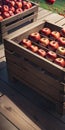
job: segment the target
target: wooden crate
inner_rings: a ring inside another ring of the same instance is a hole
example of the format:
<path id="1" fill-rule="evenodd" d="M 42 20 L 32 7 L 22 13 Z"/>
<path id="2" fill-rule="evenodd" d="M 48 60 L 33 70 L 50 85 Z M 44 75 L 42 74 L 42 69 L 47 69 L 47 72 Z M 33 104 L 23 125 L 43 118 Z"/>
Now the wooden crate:
<path id="1" fill-rule="evenodd" d="M 7 35 L 22 27 L 28 24 L 29 24 L 37 19 L 38 8 L 38 4 L 33 2 L 31 2 L 33 6 L 29 9 L 28 10 L 23 12 L 24 13 L 17 14 L 8 18 L 4 19 L 0 22 L 0 44 L 3 43 L 3 38 Z"/>
<path id="2" fill-rule="evenodd" d="M 60 31 L 61 28 L 57 26 L 52 24 L 53 23 L 38 21 L 40 22 L 35 22 L 35 24 L 33 23 L 27 26 L 28 28 L 28 29 L 26 28 L 22 30 L 22 34 L 20 29 L 19 36 L 16 32 L 15 36 L 16 34 L 15 38 L 14 35 L 10 35 L 13 37 L 10 37 L 10 36 L 5 39 L 4 38 L 5 52 L 7 64 L 7 67 L 10 79 L 17 79 L 30 87 L 35 90 L 48 99 L 56 104 L 58 112 L 63 114 L 64 113 L 65 113 L 64 105 L 63 105 L 65 101 L 65 80 L 64 75 L 65 77 L 65 68 L 63 68 L 48 60 L 47 59 L 40 56 L 38 54 L 34 53 L 28 49 L 27 49 L 17 43 L 20 43 L 23 38 L 28 38 L 29 34 L 33 33 L 31 32 L 39 31 L 41 28 L 46 27 L 50 27 L 51 29 Z"/>

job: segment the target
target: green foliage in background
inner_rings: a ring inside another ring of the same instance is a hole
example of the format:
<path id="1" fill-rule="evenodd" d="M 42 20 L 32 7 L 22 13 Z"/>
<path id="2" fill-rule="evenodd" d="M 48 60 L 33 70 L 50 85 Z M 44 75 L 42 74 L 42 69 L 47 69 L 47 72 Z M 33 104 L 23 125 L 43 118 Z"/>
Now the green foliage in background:
<path id="1" fill-rule="evenodd" d="M 56 2 L 52 5 L 47 4 L 45 0 L 31 0 L 40 4 L 39 5 L 39 6 L 45 9 L 58 13 L 62 15 L 63 14 L 65 14 L 65 0 L 56 0 Z"/>

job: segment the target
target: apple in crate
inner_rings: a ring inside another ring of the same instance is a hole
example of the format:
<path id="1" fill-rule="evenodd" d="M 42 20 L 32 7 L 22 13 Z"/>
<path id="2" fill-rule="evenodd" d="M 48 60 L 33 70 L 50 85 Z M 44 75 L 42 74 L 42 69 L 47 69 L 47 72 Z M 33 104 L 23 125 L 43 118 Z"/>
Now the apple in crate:
<path id="1" fill-rule="evenodd" d="M 9 9 L 8 5 L 4 5 L 2 6 L 3 12 L 8 12 L 9 10 Z"/>
<path id="2" fill-rule="evenodd" d="M 41 43 L 39 44 L 45 47 L 47 47 L 49 44 L 49 39 L 46 37 L 42 37 L 43 38 L 40 38 L 39 42 Z"/>
<path id="3" fill-rule="evenodd" d="M 59 39 L 58 40 L 61 46 L 65 46 L 65 37 L 59 37 Z"/>
<path id="4" fill-rule="evenodd" d="M 57 58 L 57 54 L 56 53 L 52 51 L 48 51 L 46 57 L 48 60 L 53 61 Z"/>
<path id="5" fill-rule="evenodd" d="M 22 45 L 22 44 L 27 47 L 30 47 L 32 44 L 31 40 L 30 40 L 26 38 L 24 38 L 20 44 Z"/>
<path id="6" fill-rule="evenodd" d="M 40 38 L 41 38 L 39 33 L 38 32 L 34 32 L 30 34 L 29 37 L 31 39 L 36 42 L 40 40 Z"/>
<path id="7" fill-rule="evenodd" d="M 9 12 L 4 12 L 3 15 L 4 18 L 9 18 L 10 16 Z"/>
<path id="8" fill-rule="evenodd" d="M 59 46 L 56 52 L 58 54 L 65 56 L 65 47 L 61 46 Z"/>
<path id="9" fill-rule="evenodd" d="M 59 46 L 59 43 L 57 41 L 53 40 L 51 41 L 50 42 L 48 48 L 51 50 L 55 51 Z"/>
<path id="10" fill-rule="evenodd" d="M 31 51 L 36 53 L 38 51 L 38 47 L 35 45 L 31 45 L 30 48 Z"/>
<path id="11" fill-rule="evenodd" d="M 46 55 L 46 51 L 42 49 L 38 49 L 38 54 L 43 57 L 47 56 Z"/>
<path id="12" fill-rule="evenodd" d="M 63 67 L 65 66 L 65 60 L 62 58 L 56 58 L 54 62 L 55 63 L 60 66 Z"/>
<path id="13" fill-rule="evenodd" d="M 44 35 L 48 35 L 46 36 L 50 35 L 51 31 L 50 28 L 46 27 L 43 28 L 39 31 Z"/>
<path id="14" fill-rule="evenodd" d="M 15 7 L 18 8 L 22 8 L 22 2 L 16 1 Z"/>
<path id="15" fill-rule="evenodd" d="M 56 31 L 52 31 L 51 34 L 51 38 L 56 39 L 58 39 L 60 36 L 60 32 Z"/>

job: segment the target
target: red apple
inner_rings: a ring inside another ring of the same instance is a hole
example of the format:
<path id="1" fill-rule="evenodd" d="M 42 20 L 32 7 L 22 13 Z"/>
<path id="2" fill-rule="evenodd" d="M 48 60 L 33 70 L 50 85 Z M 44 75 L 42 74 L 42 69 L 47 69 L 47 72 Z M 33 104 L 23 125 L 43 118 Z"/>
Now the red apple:
<path id="1" fill-rule="evenodd" d="M 39 31 L 41 32 L 41 33 L 48 36 L 48 34 L 49 36 L 51 32 L 50 28 L 45 27 Z"/>
<path id="2" fill-rule="evenodd" d="M 32 7 L 32 3 L 29 1 L 26 3 L 29 4 L 30 8 Z"/>
<path id="3" fill-rule="evenodd" d="M 2 8 L 3 6 L 3 11 L 6 12 L 10 11 L 9 10 L 9 9 L 8 5 L 3 5 Z"/>
<path id="4" fill-rule="evenodd" d="M 12 1 L 10 0 L 9 3 L 9 5 L 14 7 L 15 5 L 15 1 L 13 0 Z"/>
<path id="5" fill-rule="evenodd" d="M 30 50 L 36 53 L 38 51 L 38 47 L 35 45 L 31 45 L 30 48 Z"/>
<path id="6" fill-rule="evenodd" d="M 3 18 L 0 14 L 0 21 L 4 20 L 3 19 Z"/>
<path id="7" fill-rule="evenodd" d="M 41 42 L 39 43 L 45 47 L 47 47 L 49 44 L 49 39 L 46 37 L 42 37 L 44 38 L 40 38 L 39 42 Z"/>
<path id="8" fill-rule="evenodd" d="M 23 6 L 24 6 L 28 3 L 25 1 L 26 0 L 22 1 Z"/>
<path id="9" fill-rule="evenodd" d="M 38 49 L 38 51 L 37 51 L 40 56 L 45 57 L 46 55 L 46 51 L 42 49 Z"/>
<path id="10" fill-rule="evenodd" d="M 65 57 L 65 48 L 62 46 L 58 47 L 58 48 L 56 52 L 57 54 L 64 55 Z"/>
<path id="11" fill-rule="evenodd" d="M 53 3 L 57 0 L 45 0 L 50 4 L 55 4 Z"/>
<path id="12" fill-rule="evenodd" d="M 48 60 L 53 61 L 57 58 L 57 54 L 56 53 L 52 51 L 48 51 L 46 57 Z"/>
<path id="13" fill-rule="evenodd" d="M 15 7 L 18 8 L 22 8 L 22 2 L 18 2 L 17 0 L 16 5 Z"/>
<path id="14" fill-rule="evenodd" d="M 23 39 L 21 43 L 22 46 L 22 44 L 28 47 L 30 47 L 32 44 L 31 40 L 30 40 L 26 38 L 27 39 Z"/>
<path id="15" fill-rule="evenodd" d="M 31 37 L 29 38 L 36 42 L 40 40 L 40 34 L 38 32 L 35 32 L 31 33 L 29 37 Z"/>
<path id="16" fill-rule="evenodd" d="M 10 10 L 14 13 L 15 12 L 15 8 L 12 6 L 8 9 Z"/>
<path id="17" fill-rule="evenodd" d="M 4 12 L 3 15 L 4 18 L 6 18 L 10 17 L 10 14 L 8 12 Z"/>
<path id="18" fill-rule="evenodd" d="M 23 9 L 27 9 L 31 8 L 31 4 L 29 2 L 23 1 Z"/>
<path id="19" fill-rule="evenodd" d="M 49 46 L 48 47 L 49 49 L 54 51 L 59 47 L 59 43 L 56 41 L 53 40 L 49 42 Z"/>
<path id="20" fill-rule="evenodd" d="M 14 16 L 14 15 L 13 11 L 9 10 L 9 12 L 10 16 Z"/>
<path id="21" fill-rule="evenodd" d="M 63 67 L 65 66 L 65 60 L 62 58 L 56 58 L 54 62 L 55 63 L 60 66 Z"/>
<path id="22" fill-rule="evenodd" d="M 59 37 L 59 39 L 58 40 L 61 46 L 65 46 L 65 37 Z"/>
<path id="23" fill-rule="evenodd" d="M 52 31 L 51 34 L 51 38 L 58 39 L 60 37 L 60 33 L 57 31 Z"/>
<path id="24" fill-rule="evenodd" d="M 15 13 L 18 14 L 18 13 L 22 13 L 24 11 L 20 8 L 16 9 Z"/>

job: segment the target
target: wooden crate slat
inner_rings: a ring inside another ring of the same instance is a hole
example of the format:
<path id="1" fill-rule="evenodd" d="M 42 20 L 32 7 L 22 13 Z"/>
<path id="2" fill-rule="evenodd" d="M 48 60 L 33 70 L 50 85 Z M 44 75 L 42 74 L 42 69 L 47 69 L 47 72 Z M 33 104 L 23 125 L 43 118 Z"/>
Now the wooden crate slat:
<path id="1" fill-rule="evenodd" d="M 2 30 L 3 28 L 2 34 L 3 32 L 2 36 L 3 34 L 3 38 L 6 33 L 6 31 L 8 35 L 10 31 L 12 31 L 10 30 L 15 31 L 15 27 L 16 29 L 21 27 L 18 26 L 22 26 L 23 23 L 24 25 L 23 24 L 24 27 L 26 22 L 30 22 L 30 24 L 33 19 L 34 21 L 34 16 L 36 19 L 37 14 L 34 14 L 28 17 L 24 18 L 23 18 L 20 20 L 14 23 L 13 23 L 10 25 L 6 27 L 7 26 L 3 26 Z M 8 31 L 9 31 L 9 32 L 8 33 Z"/>
<path id="2" fill-rule="evenodd" d="M 48 15 L 52 14 L 52 12 L 44 9 L 39 11 L 38 10 L 38 15 L 37 20 L 41 20 L 39 19 L 43 20 L 42 19 L 44 20 L 46 16 L 50 16 Z"/>
<path id="3" fill-rule="evenodd" d="M 62 28 L 65 24 L 65 18 L 63 19 L 62 20 L 57 22 L 58 27 L 59 26 L 62 26 Z"/>
<path id="4" fill-rule="evenodd" d="M 42 78 L 37 78 L 39 77 L 34 74 L 36 73 L 32 73 L 33 69 L 32 71 L 26 68 L 25 66 L 20 68 L 21 67 L 19 67 L 15 64 L 13 64 L 9 62 L 7 63 L 8 65 L 8 71 L 11 72 L 12 72 L 16 75 L 18 75 L 17 78 L 20 77 L 20 79 L 24 80 L 24 81 L 28 82 L 28 86 L 32 87 L 32 88 L 37 90 L 39 92 L 40 90 L 43 94 L 44 96 L 44 93 L 48 95 L 46 96 L 53 99 L 50 100 L 55 100 L 61 102 L 63 102 L 63 98 L 64 96 L 60 91 L 60 89 L 57 89 L 48 83 L 43 80 L 40 79 Z M 16 70 L 13 69 L 14 67 L 15 69 Z"/>
<path id="5" fill-rule="evenodd" d="M 59 15 L 55 13 L 54 13 L 50 14 L 50 15 L 45 17 L 45 20 L 50 21 L 54 23 L 56 23 L 64 18 L 64 17 Z"/>
<path id="6" fill-rule="evenodd" d="M 61 85 L 61 83 L 56 79 L 53 78 L 52 76 L 46 73 L 45 70 L 42 70 L 42 68 L 37 65 L 35 66 L 33 63 L 33 62 L 26 61 L 27 59 L 25 59 L 25 57 L 23 55 L 21 57 L 18 57 L 14 55 L 11 55 L 10 53 L 7 52 L 7 50 L 5 50 L 5 53 L 6 53 L 6 58 L 7 58 L 7 64 L 9 61 L 10 63 L 14 63 L 18 65 L 19 67 L 24 67 L 30 70 L 32 70 L 32 73 L 35 74 L 35 76 L 36 76 L 42 80 L 43 80 L 51 85 L 53 85 L 53 87 L 55 87 L 56 89 L 60 89 L 61 91 L 64 91 L 64 84 L 63 85 Z M 27 65 L 25 66 L 25 65 Z M 61 86 L 62 86 L 62 87 Z"/>
<path id="7" fill-rule="evenodd" d="M 8 120 L 7 119 L 1 112 L 0 115 L 0 129 L 11 130 L 18 130 L 18 128 L 17 128 Z M 3 122 L 4 122 L 4 123 L 3 124 Z"/>

